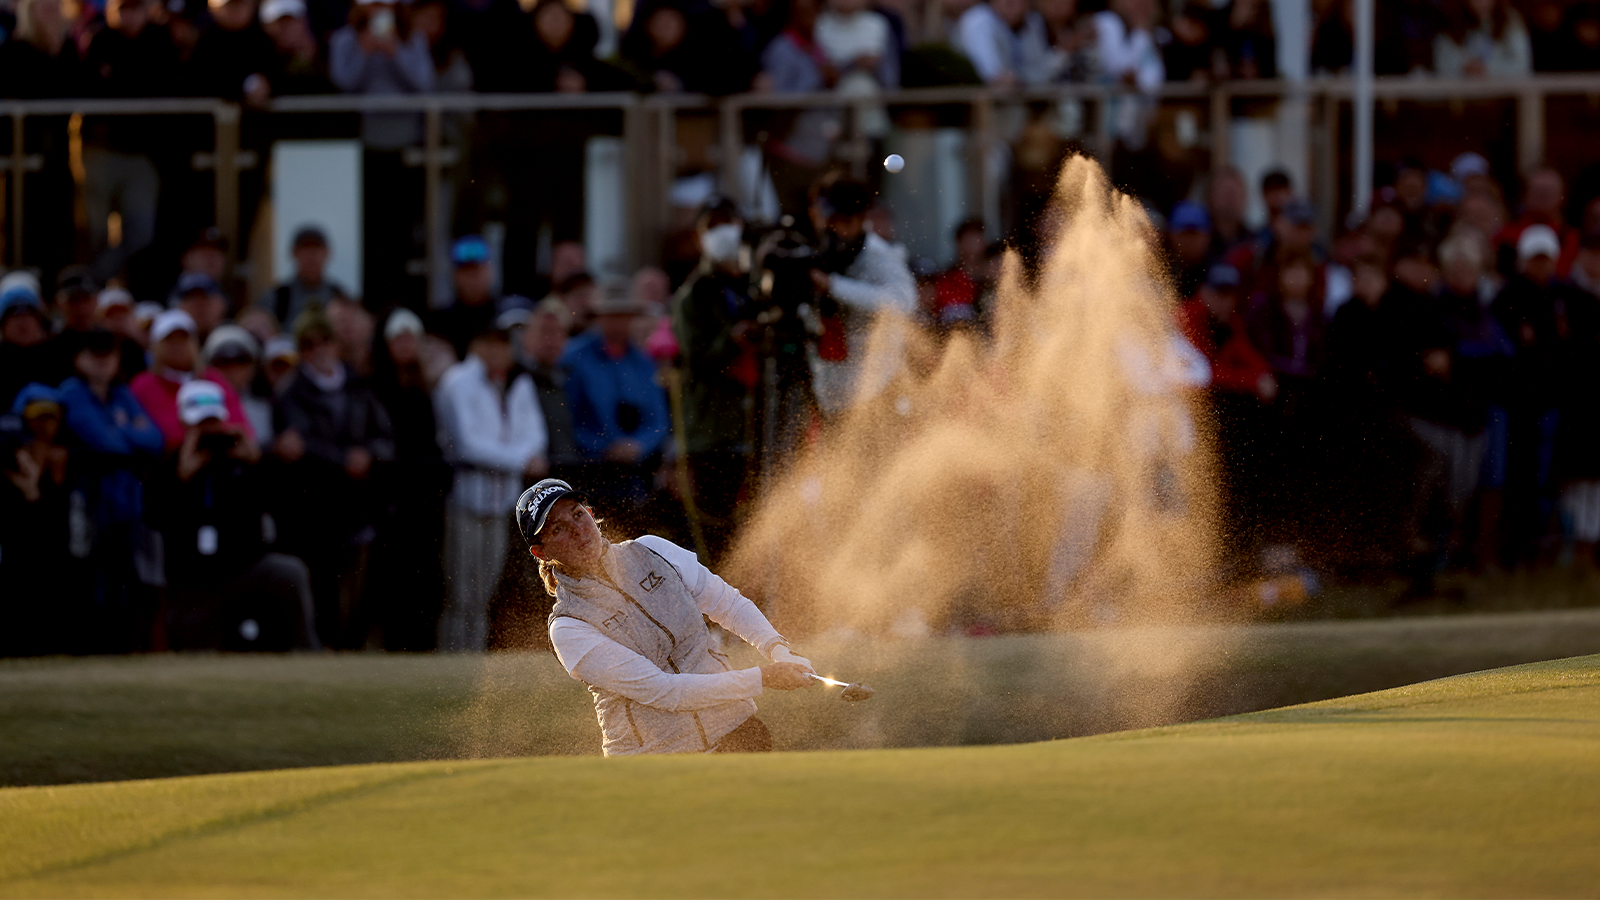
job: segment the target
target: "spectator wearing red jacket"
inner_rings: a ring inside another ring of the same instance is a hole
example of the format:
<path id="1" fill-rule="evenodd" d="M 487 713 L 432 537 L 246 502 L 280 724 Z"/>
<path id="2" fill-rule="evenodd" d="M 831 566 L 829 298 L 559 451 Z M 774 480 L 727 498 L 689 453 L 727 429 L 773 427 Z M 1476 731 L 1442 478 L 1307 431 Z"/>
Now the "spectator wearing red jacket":
<path id="1" fill-rule="evenodd" d="M 1494 237 L 1501 274 L 1512 274 L 1520 269 L 1520 261 L 1516 259 L 1518 243 L 1524 230 L 1533 225 L 1545 225 L 1555 232 L 1561 244 L 1555 272 L 1558 277 L 1565 279 L 1579 250 L 1579 231 L 1565 222 L 1563 211 L 1565 200 L 1564 180 L 1560 173 L 1548 166 L 1541 166 L 1529 173 L 1523 199 L 1522 212 L 1516 219 L 1508 223 Z"/>
<path id="2" fill-rule="evenodd" d="M 1276 398 L 1278 384 L 1265 357 L 1252 345 L 1239 309 L 1240 272 L 1231 265 L 1220 263 L 1211 266 L 1196 296 L 1180 307 L 1177 323 L 1187 339 L 1206 356 L 1212 367 L 1212 382 L 1209 390 L 1216 435 L 1218 460 L 1222 469 L 1227 513 L 1232 532 L 1242 538 L 1235 549 L 1247 556 L 1259 538 L 1265 497 L 1269 496 L 1270 481 L 1265 477 L 1271 461 L 1262 451 L 1271 421 L 1268 405 Z"/>
<path id="3" fill-rule="evenodd" d="M 1239 271 L 1231 265 L 1221 263 L 1212 266 L 1196 295 L 1180 308 L 1179 325 L 1188 340 L 1206 356 L 1212 367 L 1212 384 L 1217 390 L 1243 395 L 1252 395 L 1264 402 L 1271 402 L 1277 391 L 1276 381 L 1266 360 L 1250 341 L 1243 319 L 1238 310 Z"/>

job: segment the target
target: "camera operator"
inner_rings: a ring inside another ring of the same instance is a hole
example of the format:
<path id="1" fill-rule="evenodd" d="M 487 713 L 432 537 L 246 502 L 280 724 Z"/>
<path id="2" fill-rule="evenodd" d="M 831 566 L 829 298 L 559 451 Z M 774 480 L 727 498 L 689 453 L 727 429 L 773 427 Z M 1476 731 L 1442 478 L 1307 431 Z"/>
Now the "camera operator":
<path id="1" fill-rule="evenodd" d="M 836 417 L 858 401 L 873 398 L 895 376 L 903 350 L 904 334 L 898 330 L 884 334 L 887 340 L 870 370 L 866 367 L 868 340 L 880 318 L 887 315 L 908 319 L 915 313 L 917 290 L 902 248 L 877 236 L 866 223 L 873 201 L 870 189 L 859 181 L 839 180 L 819 191 L 810 211 L 822 244 L 810 275 L 819 296 L 823 329 L 811 351 L 813 385 L 818 405 L 826 417 Z"/>
<path id="2" fill-rule="evenodd" d="M 228 422 L 223 388 L 213 382 L 196 378 L 183 385 L 176 398 L 185 435 L 169 465 L 152 484 L 152 518 L 164 536 L 168 585 L 168 639 L 172 649 L 260 649 L 264 650 L 317 649 L 313 625 L 314 610 L 309 571 L 300 559 L 268 551 L 264 534 L 265 494 L 256 462 L 258 456 L 240 425 Z"/>
<path id="3" fill-rule="evenodd" d="M 699 514 L 712 562 L 721 556 L 734 530 L 733 516 L 751 452 L 750 424 L 751 396 L 760 379 L 759 349 L 760 335 L 742 257 L 744 224 L 733 202 L 723 199 L 707 205 L 696 224 L 703 256 L 697 269 L 672 300 L 672 325 L 680 347 L 682 414 L 681 428 L 695 511 Z"/>

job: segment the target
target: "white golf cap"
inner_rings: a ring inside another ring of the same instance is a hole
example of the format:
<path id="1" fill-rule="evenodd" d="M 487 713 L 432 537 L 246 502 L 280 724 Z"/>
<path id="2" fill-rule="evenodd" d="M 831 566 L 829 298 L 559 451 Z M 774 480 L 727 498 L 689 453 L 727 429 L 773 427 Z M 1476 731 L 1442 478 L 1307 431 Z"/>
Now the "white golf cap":
<path id="1" fill-rule="evenodd" d="M 213 382 L 203 378 L 196 378 L 185 383 L 179 390 L 177 396 L 177 404 L 181 421 L 186 425 L 191 426 L 197 425 L 208 419 L 226 420 L 227 414 L 224 392 L 220 386 Z"/>
<path id="2" fill-rule="evenodd" d="M 125 289 L 114 287 L 101 290 L 97 296 L 97 310 L 104 312 L 115 307 L 121 307 L 131 310 L 135 307 L 136 302 L 132 294 Z"/>
<path id="3" fill-rule="evenodd" d="M 1555 231 L 1547 225 L 1536 224 L 1525 227 L 1517 242 L 1517 256 L 1520 263 L 1542 255 L 1555 258 L 1560 257 L 1561 243 Z"/>
<path id="4" fill-rule="evenodd" d="M 420 317 L 409 309 L 399 308 L 390 315 L 384 326 L 383 335 L 386 341 L 391 340 L 401 334 L 421 335 L 424 331 L 423 323 Z"/>
<path id="5" fill-rule="evenodd" d="M 236 356 L 240 350 L 252 360 L 257 359 L 260 353 L 258 342 L 250 332 L 238 325 L 226 324 L 218 327 L 207 337 L 203 349 L 203 356 L 207 363 L 220 356 Z"/>
<path id="6" fill-rule="evenodd" d="M 268 362 L 279 360 L 286 360 L 293 363 L 298 361 L 298 352 L 295 342 L 291 337 L 280 335 L 272 338 L 266 342 L 263 353 L 263 361 Z"/>
<path id="7" fill-rule="evenodd" d="M 151 326 L 155 318 L 165 311 L 165 306 L 148 300 L 137 304 L 134 308 L 134 314 L 135 320 L 141 328 L 147 328 Z"/>
<path id="8" fill-rule="evenodd" d="M 275 22 L 286 16 L 292 16 L 297 19 L 304 19 L 306 15 L 306 7 L 305 0 L 266 0 L 261 5 L 261 22 Z"/>
<path id="9" fill-rule="evenodd" d="M 175 332 L 181 330 L 192 336 L 196 335 L 197 329 L 193 319 L 189 314 L 181 310 L 169 309 L 162 312 L 154 318 L 151 327 L 151 340 L 157 343 Z"/>

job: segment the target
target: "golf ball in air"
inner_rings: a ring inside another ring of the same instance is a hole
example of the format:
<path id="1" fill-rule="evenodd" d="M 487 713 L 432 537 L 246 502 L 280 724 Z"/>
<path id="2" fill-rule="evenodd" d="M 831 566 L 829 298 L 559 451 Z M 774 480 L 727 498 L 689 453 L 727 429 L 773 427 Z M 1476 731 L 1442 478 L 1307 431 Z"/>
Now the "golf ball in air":
<path id="1" fill-rule="evenodd" d="M 884 161 L 884 166 L 887 171 L 891 173 L 898 173 L 904 168 L 905 162 L 902 156 L 898 154 L 890 154 Z"/>

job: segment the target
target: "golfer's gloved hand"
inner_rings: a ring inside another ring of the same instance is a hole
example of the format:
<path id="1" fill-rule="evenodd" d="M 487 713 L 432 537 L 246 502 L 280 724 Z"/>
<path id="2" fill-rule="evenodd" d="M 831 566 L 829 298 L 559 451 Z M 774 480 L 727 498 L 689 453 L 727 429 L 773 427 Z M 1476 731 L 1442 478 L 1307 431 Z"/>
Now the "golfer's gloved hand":
<path id="1" fill-rule="evenodd" d="M 771 651 L 771 658 L 773 662 L 786 662 L 793 663 L 803 666 L 807 671 L 814 672 L 814 667 L 810 660 L 792 652 L 786 644 L 776 644 Z"/>
<path id="2" fill-rule="evenodd" d="M 789 662 L 774 662 L 760 668 L 764 689 L 789 691 L 812 687 L 819 683 L 810 676 L 808 668 Z"/>

